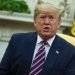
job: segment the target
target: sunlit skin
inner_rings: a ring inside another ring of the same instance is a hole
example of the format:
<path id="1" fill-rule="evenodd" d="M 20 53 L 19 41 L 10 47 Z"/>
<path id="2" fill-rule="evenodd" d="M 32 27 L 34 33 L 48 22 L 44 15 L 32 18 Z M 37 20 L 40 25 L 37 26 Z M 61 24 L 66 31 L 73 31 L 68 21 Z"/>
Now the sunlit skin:
<path id="1" fill-rule="evenodd" d="M 43 38 L 41 39 L 48 40 L 50 38 L 52 38 L 56 33 L 59 26 L 60 21 L 59 16 L 59 14 L 55 11 L 49 12 L 45 11 L 41 11 L 35 19 L 34 21 L 34 25 L 38 34 Z"/>

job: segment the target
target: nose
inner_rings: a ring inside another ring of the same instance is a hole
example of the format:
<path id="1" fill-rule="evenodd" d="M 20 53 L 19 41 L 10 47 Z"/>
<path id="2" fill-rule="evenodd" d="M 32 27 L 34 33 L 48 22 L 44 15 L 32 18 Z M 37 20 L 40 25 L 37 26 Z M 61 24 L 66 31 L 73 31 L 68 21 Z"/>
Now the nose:
<path id="1" fill-rule="evenodd" d="M 49 25 L 50 21 L 48 17 L 45 19 L 45 24 L 48 25 Z"/>

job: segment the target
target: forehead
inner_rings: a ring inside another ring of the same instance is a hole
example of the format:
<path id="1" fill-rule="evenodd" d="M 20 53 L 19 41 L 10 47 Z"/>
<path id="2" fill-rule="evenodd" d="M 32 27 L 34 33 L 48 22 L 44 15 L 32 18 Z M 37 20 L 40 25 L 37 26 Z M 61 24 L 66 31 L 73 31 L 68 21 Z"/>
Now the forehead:
<path id="1" fill-rule="evenodd" d="M 56 11 L 50 11 L 42 10 L 44 11 L 40 11 L 38 15 L 42 15 L 51 16 L 59 16 L 58 12 Z"/>

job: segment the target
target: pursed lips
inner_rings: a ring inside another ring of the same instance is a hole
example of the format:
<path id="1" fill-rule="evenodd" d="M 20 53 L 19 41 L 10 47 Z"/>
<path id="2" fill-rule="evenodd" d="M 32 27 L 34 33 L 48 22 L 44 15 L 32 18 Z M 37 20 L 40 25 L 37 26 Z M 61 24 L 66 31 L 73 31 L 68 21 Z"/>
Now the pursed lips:
<path id="1" fill-rule="evenodd" d="M 44 32 L 49 32 L 51 30 L 49 29 L 51 28 L 47 27 L 42 28 L 44 29 Z"/>

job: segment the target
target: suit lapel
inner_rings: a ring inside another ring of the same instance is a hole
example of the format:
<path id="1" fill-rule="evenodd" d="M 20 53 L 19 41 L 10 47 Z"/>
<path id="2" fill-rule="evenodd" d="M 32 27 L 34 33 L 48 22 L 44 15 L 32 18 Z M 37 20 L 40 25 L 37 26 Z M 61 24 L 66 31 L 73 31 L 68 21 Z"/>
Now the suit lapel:
<path id="1" fill-rule="evenodd" d="M 37 38 L 37 34 L 35 33 L 34 33 L 29 37 L 27 37 L 31 39 L 27 40 L 27 44 L 25 45 L 28 47 L 25 47 L 26 51 L 26 54 L 22 57 L 25 57 L 24 63 L 24 65 L 27 60 L 26 68 L 25 66 L 27 72 L 26 73 L 26 74 L 29 73 L 32 60 L 35 47 Z M 24 51 L 24 53 L 25 53 L 25 52 Z"/>
<path id="2" fill-rule="evenodd" d="M 44 68 L 42 72 L 43 73 L 49 70 L 50 72 L 50 70 L 53 66 L 56 61 L 56 60 L 59 56 L 60 55 L 62 50 L 61 49 L 60 39 L 57 35 L 51 47 L 47 57 L 46 61 L 44 65 Z"/>
<path id="3" fill-rule="evenodd" d="M 30 38 L 28 42 L 27 53 L 26 57 L 29 62 L 30 60 L 30 64 L 31 63 L 34 51 L 36 43 L 37 37 L 35 36 L 37 36 L 34 32 L 33 34 Z"/>

